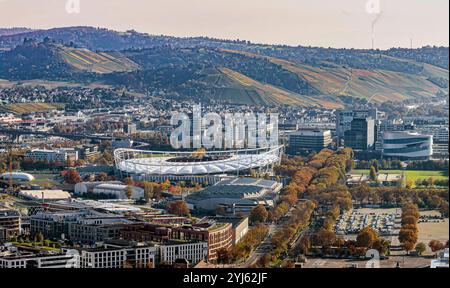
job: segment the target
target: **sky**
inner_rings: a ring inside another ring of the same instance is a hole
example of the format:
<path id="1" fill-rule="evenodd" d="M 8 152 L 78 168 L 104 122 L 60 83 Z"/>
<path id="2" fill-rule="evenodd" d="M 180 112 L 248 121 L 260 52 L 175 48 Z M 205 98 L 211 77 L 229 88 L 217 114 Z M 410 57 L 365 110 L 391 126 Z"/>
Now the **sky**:
<path id="1" fill-rule="evenodd" d="M 421 47 L 427 45 L 449 46 L 449 0 L 443 0 L 0 0 L 0 27 L 5 28 L 14 27 L 49 28 L 71 26 L 90 26 L 106 28 L 122 31 L 132 29 L 149 34 L 179 36 L 206 36 L 219 38 L 249 40 L 256 43 L 279 44 L 346 48 L 372 48 L 372 42 L 375 48 L 385 49 L 393 47 Z"/>

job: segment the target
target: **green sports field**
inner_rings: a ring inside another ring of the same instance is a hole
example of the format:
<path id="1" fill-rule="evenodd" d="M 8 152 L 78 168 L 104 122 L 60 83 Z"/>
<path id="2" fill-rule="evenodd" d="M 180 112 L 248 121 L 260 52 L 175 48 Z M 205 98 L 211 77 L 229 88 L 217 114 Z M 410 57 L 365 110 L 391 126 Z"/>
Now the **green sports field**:
<path id="1" fill-rule="evenodd" d="M 410 180 L 413 182 L 413 186 L 415 186 L 415 181 L 418 179 L 424 179 L 433 178 L 434 180 L 447 179 L 449 178 L 449 174 L 448 171 L 426 171 L 408 170 L 402 171 L 404 170 L 381 170 L 378 172 L 383 173 L 396 173 L 400 174 L 404 172 L 406 176 L 407 181 Z M 352 173 L 364 173 L 369 174 L 369 170 L 367 169 L 363 169 L 365 170 L 353 170 Z"/>

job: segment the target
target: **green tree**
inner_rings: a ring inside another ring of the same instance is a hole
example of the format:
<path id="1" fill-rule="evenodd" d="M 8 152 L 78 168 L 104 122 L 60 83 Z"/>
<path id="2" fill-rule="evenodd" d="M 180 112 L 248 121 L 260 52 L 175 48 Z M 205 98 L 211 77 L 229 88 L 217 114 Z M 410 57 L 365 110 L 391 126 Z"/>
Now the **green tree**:
<path id="1" fill-rule="evenodd" d="M 36 234 L 36 242 L 41 243 L 43 243 L 44 239 L 44 238 L 43 234 L 39 232 L 40 233 Z"/>
<path id="2" fill-rule="evenodd" d="M 369 177 L 371 181 L 377 181 L 377 175 L 376 168 L 373 166 L 370 167 L 370 172 Z"/>
<path id="3" fill-rule="evenodd" d="M 417 244 L 415 248 L 415 249 L 418 254 L 418 255 L 422 255 L 422 253 L 426 251 L 426 245 L 422 242 L 421 242 Z"/>

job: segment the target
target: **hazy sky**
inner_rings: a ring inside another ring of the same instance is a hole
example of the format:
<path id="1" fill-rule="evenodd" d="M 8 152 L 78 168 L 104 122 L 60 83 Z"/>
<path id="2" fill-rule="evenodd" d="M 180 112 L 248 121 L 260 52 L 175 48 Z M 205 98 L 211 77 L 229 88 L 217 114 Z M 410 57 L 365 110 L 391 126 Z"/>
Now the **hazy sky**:
<path id="1" fill-rule="evenodd" d="M 81 25 L 109 28 L 122 31 L 131 29 L 152 34 L 161 34 L 177 36 L 207 36 L 220 38 L 249 40 L 253 42 L 298 45 L 367 48 L 371 48 L 373 36 L 376 48 L 409 47 L 412 38 L 414 47 L 426 45 L 449 45 L 449 0 L 444 0 L 0 0 L 0 27 L 17 27 L 46 28 Z M 80 1 L 80 13 L 67 13 L 66 8 L 67 1 Z M 378 11 L 376 1 L 380 3 Z M 365 5 L 370 1 L 373 5 Z"/>

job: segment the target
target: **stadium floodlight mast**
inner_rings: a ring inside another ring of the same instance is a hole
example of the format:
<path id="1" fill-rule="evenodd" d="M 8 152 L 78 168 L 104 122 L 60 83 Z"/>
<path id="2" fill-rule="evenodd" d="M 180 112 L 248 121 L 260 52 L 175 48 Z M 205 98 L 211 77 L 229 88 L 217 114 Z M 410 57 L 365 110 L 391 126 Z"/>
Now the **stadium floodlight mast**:
<path id="1" fill-rule="evenodd" d="M 223 119 L 218 113 L 208 113 L 202 116 L 201 109 L 201 105 L 193 105 L 192 119 L 185 113 L 174 112 L 169 123 L 173 126 L 177 126 L 171 134 L 170 139 L 170 143 L 174 149 L 197 149 L 201 148 L 210 149 L 231 149 L 254 148 L 262 148 L 278 146 L 278 113 L 225 113 Z"/>

